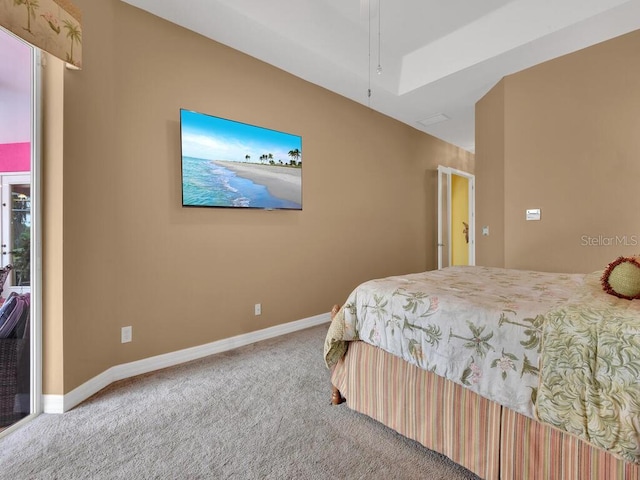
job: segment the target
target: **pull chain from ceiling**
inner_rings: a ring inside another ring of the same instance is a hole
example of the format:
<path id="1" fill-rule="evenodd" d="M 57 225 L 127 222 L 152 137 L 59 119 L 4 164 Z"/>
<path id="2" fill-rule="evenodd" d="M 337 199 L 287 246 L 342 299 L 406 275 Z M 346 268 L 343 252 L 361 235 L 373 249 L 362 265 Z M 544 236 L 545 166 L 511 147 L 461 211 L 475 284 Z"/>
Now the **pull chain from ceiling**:
<path id="1" fill-rule="evenodd" d="M 371 0 L 369 0 L 368 3 L 368 88 L 367 92 L 368 106 L 370 106 L 371 96 L 372 96 L 371 81 L 371 73 L 372 69 L 371 60 L 371 25 L 372 21 L 371 10 Z M 377 34 L 378 38 L 378 49 L 377 53 L 378 57 L 378 61 L 376 71 L 377 75 L 381 75 L 383 70 L 381 64 L 381 0 L 378 0 L 378 30 Z"/>

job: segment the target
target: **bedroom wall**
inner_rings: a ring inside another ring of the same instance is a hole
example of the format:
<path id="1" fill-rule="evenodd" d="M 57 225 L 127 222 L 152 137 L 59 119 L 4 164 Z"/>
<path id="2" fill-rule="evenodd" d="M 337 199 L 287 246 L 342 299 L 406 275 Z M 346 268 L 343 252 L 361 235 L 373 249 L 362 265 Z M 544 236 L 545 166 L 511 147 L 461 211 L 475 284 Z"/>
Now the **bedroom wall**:
<path id="1" fill-rule="evenodd" d="M 504 268 L 505 264 L 504 249 L 505 228 L 504 215 L 505 193 L 505 150 L 504 146 L 505 130 L 505 113 L 504 109 L 505 97 L 505 84 L 503 79 L 476 104 L 476 168 L 475 172 L 476 182 L 476 264 L 480 265 Z M 488 235 L 483 235 L 482 227 L 488 227 Z"/>
<path id="2" fill-rule="evenodd" d="M 64 130 L 62 121 L 64 109 L 64 62 L 43 52 L 42 87 L 42 185 L 41 189 L 42 201 L 42 284 L 42 299 L 43 393 L 59 394 L 63 392 L 64 379 L 63 375 L 64 361 L 64 310 L 63 306 L 64 294 L 64 182 Z"/>
<path id="3" fill-rule="evenodd" d="M 640 177 L 640 142 L 637 132 L 640 125 L 640 65 L 637 60 L 640 43 L 640 30 L 506 77 L 491 95 L 500 97 L 502 91 L 504 106 L 499 100 L 479 102 L 477 106 L 478 119 L 484 119 L 504 114 L 503 139 L 499 131 L 492 137 L 485 126 L 478 126 L 477 153 L 478 203 L 486 201 L 488 187 L 480 180 L 501 167 L 502 159 L 482 150 L 504 150 L 504 266 L 511 268 L 574 272 L 588 272 L 602 269 L 618 256 L 640 253 L 640 226 L 639 222 L 640 198 L 637 194 L 637 182 Z M 542 208 L 542 221 L 525 221 L 526 208 Z M 479 258 L 487 259 L 492 255 L 488 243 L 478 241 Z"/>
<path id="4" fill-rule="evenodd" d="M 332 304 L 342 302 L 357 284 L 370 278 L 435 268 L 436 163 L 473 172 L 473 155 L 273 67 L 115 0 L 96 1 L 76 0 L 83 13 L 83 71 L 64 71 L 64 178 L 52 187 L 63 185 L 63 244 L 63 299 L 58 304 L 63 316 L 63 339 L 45 339 L 53 356 L 45 369 L 45 393 L 64 394 L 112 366 L 329 312 Z M 179 114 L 180 107 L 302 135 L 304 156 L 302 212 L 181 208 Z M 120 344 L 120 327 L 133 325 L 133 343 Z M 262 316 L 254 317 L 253 304 L 262 303 Z M 64 359 L 54 356 L 61 342 Z"/>

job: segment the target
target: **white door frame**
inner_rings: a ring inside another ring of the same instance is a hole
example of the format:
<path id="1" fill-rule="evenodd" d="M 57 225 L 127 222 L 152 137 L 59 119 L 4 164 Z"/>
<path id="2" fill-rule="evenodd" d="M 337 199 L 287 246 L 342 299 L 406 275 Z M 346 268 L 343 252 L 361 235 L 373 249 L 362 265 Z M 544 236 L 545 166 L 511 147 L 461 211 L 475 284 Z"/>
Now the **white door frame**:
<path id="1" fill-rule="evenodd" d="M 452 168 L 439 165 L 437 169 L 438 171 L 438 199 L 437 203 L 438 213 L 438 224 L 437 247 L 438 269 L 443 269 L 445 254 L 447 257 L 447 266 L 451 265 L 452 258 L 451 245 L 451 175 L 456 175 L 468 179 L 469 197 L 469 242 L 468 246 L 469 252 L 469 256 L 468 265 L 475 265 L 475 177 L 473 174 Z M 445 213 L 442 201 L 445 187 L 443 184 L 443 178 L 446 178 L 446 183 L 447 207 Z M 444 221 L 448 226 L 446 239 L 443 238 L 444 234 Z"/>
<path id="2" fill-rule="evenodd" d="M 42 373 L 43 369 L 42 340 L 43 335 L 42 322 L 42 231 L 43 220 L 41 206 L 42 200 L 42 77 L 43 59 L 41 50 L 32 46 L 32 84 L 33 88 L 32 97 L 32 138 L 31 161 L 31 291 L 31 364 L 31 418 L 43 412 L 42 391 Z"/>

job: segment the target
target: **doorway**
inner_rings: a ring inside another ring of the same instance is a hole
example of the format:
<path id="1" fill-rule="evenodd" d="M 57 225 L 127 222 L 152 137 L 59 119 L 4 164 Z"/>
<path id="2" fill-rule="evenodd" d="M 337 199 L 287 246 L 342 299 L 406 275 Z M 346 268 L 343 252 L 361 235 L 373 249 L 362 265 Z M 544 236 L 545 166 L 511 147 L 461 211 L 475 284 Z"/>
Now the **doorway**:
<path id="1" fill-rule="evenodd" d="M 443 166 L 438 166 L 438 232 L 437 247 L 438 269 L 456 265 L 475 265 L 475 176 L 466 172 Z"/>
<path id="2" fill-rule="evenodd" d="M 40 359 L 41 344 L 40 299 L 40 272 L 41 244 L 39 240 L 39 219 L 38 208 L 40 163 L 39 159 L 40 77 L 40 51 L 0 27 L 0 104 L 4 105 L 0 112 L 0 272 L 2 272 L 0 290 L 0 435 L 6 434 L 18 427 L 23 420 L 40 411 L 41 376 Z"/>

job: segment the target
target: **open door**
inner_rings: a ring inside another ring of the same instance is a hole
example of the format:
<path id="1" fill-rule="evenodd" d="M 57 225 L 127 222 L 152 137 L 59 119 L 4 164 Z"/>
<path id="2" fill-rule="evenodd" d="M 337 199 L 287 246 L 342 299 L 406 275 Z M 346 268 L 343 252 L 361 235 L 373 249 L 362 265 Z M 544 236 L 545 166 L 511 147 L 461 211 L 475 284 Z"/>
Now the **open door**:
<path id="1" fill-rule="evenodd" d="M 438 270 L 453 265 L 475 265 L 475 177 L 471 174 L 447 167 L 438 166 L 438 238 L 437 242 Z"/>
<path id="2" fill-rule="evenodd" d="M 0 27 L 0 60 L 9 64 L 0 69 L 0 122 L 5 127 L 0 130 L 0 279 L 0 302 L 4 321 L 0 344 L 0 436 L 7 435 L 41 410 L 41 261 L 40 222 L 39 205 L 41 126 L 40 91 L 40 51 Z"/>

